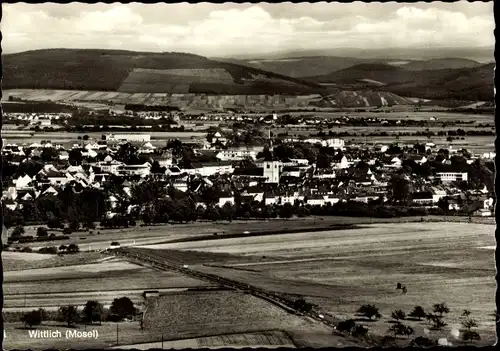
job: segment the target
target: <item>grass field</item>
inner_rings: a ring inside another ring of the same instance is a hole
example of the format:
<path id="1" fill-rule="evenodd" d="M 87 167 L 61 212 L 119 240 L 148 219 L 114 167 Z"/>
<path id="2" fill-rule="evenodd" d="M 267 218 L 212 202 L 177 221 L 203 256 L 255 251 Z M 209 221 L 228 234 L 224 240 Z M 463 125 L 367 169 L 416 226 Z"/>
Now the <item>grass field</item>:
<path id="1" fill-rule="evenodd" d="M 191 348 L 206 348 L 213 349 L 229 347 L 234 348 L 243 348 L 247 347 L 258 348 L 277 348 L 281 347 L 294 348 L 295 346 L 289 336 L 285 333 L 281 331 L 270 331 L 266 332 L 237 334 L 230 334 L 217 336 L 169 341 L 141 344 L 125 345 L 121 348 L 132 348 L 142 350 L 146 350 L 154 348 L 168 349 Z"/>
<path id="2" fill-rule="evenodd" d="M 322 324 L 307 318 L 292 315 L 265 301 L 245 293 L 234 291 L 219 291 L 217 292 L 189 292 L 170 294 L 166 294 L 155 301 L 151 301 L 146 313 L 145 328 L 149 330 L 161 329 L 166 339 L 175 338 L 175 339 L 216 335 L 223 333 L 245 333 L 266 330 L 283 330 L 290 334 L 295 341 L 294 335 L 306 335 L 311 332 L 322 336 L 323 340 L 310 340 L 312 346 L 325 345 L 326 339 L 331 345 L 340 346 L 348 346 L 349 342 L 341 340 L 332 334 L 330 330 Z"/>
<path id="3" fill-rule="evenodd" d="M 71 258 L 72 264 L 63 261 L 70 255 L 59 258 L 51 258 L 52 261 L 43 261 L 46 268 L 28 268 L 24 270 L 5 271 L 3 288 L 4 294 L 4 311 L 14 311 L 40 307 L 49 308 L 55 308 L 67 304 L 83 305 L 86 301 L 95 299 L 104 304 L 110 304 L 115 297 L 127 296 L 137 303 L 142 303 L 142 292 L 149 289 L 174 290 L 205 286 L 210 286 L 211 284 L 174 273 L 158 271 L 114 258 L 96 263 L 97 259 L 90 259 L 96 253 L 88 253 L 89 257 L 79 254 L 80 258 L 85 258 L 78 264 L 75 258 Z M 65 262 L 68 265 L 62 266 Z M 86 259 L 87 263 L 83 264 Z"/>
<path id="4" fill-rule="evenodd" d="M 479 331 L 485 345 L 495 341 L 494 317 L 495 271 L 493 251 L 484 247 L 495 245 L 494 226 L 481 224 L 453 223 L 401 223 L 370 225 L 366 228 L 353 230 L 281 235 L 169 244 L 154 247 L 181 250 L 195 250 L 246 255 L 260 255 L 269 258 L 282 258 L 271 262 L 261 262 L 237 263 L 228 267 L 196 265 L 189 268 L 219 275 L 285 294 L 300 295 L 319 306 L 320 312 L 346 318 L 351 317 L 362 304 L 371 303 L 377 306 L 384 317 L 381 321 L 369 324 L 371 330 L 384 335 L 389 326 L 387 318 L 395 308 L 409 312 L 416 305 L 420 305 L 426 310 L 430 310 L 435 303 L 446 302 L 451 311 L 445 320 L 449 325 L 442 333 L 448 333 L 459 325 L 461 312 L 467 308 L 479 322 Z M 426 323 L 411 322 L 419 334 L 425 333 Z M 396 288 L 396 282 L 400 282 L 408 288 L 407 294 L 402 295 Z"/>

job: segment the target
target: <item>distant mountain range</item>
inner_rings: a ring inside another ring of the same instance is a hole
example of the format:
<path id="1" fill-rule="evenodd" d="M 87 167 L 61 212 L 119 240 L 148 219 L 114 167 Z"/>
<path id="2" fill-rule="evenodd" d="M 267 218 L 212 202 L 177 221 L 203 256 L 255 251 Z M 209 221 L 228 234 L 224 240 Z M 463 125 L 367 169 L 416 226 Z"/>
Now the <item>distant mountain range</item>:
<path id="1" fill-rule="evenodd" d="M 438 58 L 423 60 L 406 60 L 390 58 L 383 59 L 366 57 L 361 58 L 330 56 L 292 56 L 285 58 L 249 59 L 211 59 L 197 55 L 182 53 L 160 53 L 89 49 L 48 49 L 3 55 L 3 89 L 54 89 L 104 91 L 130 93 L 248 95 L 295 95 L 320 94 L 324 97 L 338 96 L 343 91 L 359 91 L 356 105 L 365 103 L 359 96 L 368 91 L 378 92 L 367 101 L 381 100 L 380 92 L 389 92 L 388 99 L 394 99 L 399 105 L 405 101 L 395 99 L 394 94 L 406 97 L 418 97 L 430 99 L 480 100 L 493 101 L 493 64 L 485 65 L 473 60 L 457 58 Z"/>
<path id="2" fill-rule="evenodd" d="M 494 100 L 493 81 L 495 63 L 468 68 L 413 70 L 408 70 L 404 68 L 385 64 L 358 64 L 342 70 L 335 71 L 325 75 L 321 75 L 304 78 L 315 82 L 325 84 L 329 89 L 356 90 L 370 89 L 389 92 L 408 97 L 420 97 L 430 99 L 450 99 L 474 101 L 490 101 Z"/>
<path id="3" fill-rule="evenodd" d="M 432 59 L 423 61 L 411 60 L 379 59 L 361 59 L 350 57 L 318 56 L 310 57 L 295 57 L 272 59 L 254 59 L 250 60 L 219 58 L 214 58 L 214 60 L 223 61 L 260 69 L 296 78 L 306 77 L 326 74 L 360 64 L 385 64 L 392 65 L 409 70 L 427 70 L 450 69 L 469 68 L 482 66 L 482 64 L 473 60 L 457 58 L 450 58 Z"/>
<path id="4" fill-rule="evenodd" d="M 353 48 L 342 48 L 324 49 L 306 50 L 284 51 L 258 55 L 258 57 L 249 55 L 231 56 L 230 58 L 245 60 L 268 59 L 277 59 L 305 57 L 352 57 L 373 60 L 410 60 L 425 61 L 435 59 L 450 58 L 462 58 L 476 61 L 484 64 L 494 62 L 494 45 L 490 46 L 464 48 L 458 47 L 421 47 L 399 48 L 387 48 L 379 49 L 373 48 L 369 49 Z"/>
<path id="5" fill-rule="evenodd" d="M 183 53 L 157 53 L 114 50 L 48 49 L 3 55 L 3 89 L 58 89 L 114 91 L 142 93 L 201 93 L 224 94 L 300 94 L 317 93 L 323 90 L 317 83 L 305 81 L 254 68 L 231 63 L 214 61 L 202 56 Z"/>

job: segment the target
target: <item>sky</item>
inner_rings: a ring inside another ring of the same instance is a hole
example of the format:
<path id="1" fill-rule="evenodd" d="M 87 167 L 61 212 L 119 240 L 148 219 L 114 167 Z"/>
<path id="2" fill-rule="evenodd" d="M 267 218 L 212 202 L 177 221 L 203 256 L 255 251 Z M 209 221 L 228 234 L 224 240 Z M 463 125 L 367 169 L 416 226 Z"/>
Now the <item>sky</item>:
<path id="1" fill-rule="evenodd" d="M 494 45 L 494 31 L 493 3 L 460 1 L 452 3 L 436 2 L 422 3 L 325 3 L 237 4 L 233 3 L 219 4 L 202 3 L 198 4 L 143 4 L 139 3 L 125 4 L 84 4 L 80 3 L 60 4 L 49 3 L 35 4 L 18 3 L 14 4 L 3 4 L 3 17 L 0 26 L 3 35 L 2 46 L 4 54 L 37 49 L 56 48 L 90 48 L 161 52 L 172 51 L 193 53 L 213 57 L 237 55 L 257 55 L 271 52 L 344 48 L 420 48 L 460 47 L 469 48 Z"/>

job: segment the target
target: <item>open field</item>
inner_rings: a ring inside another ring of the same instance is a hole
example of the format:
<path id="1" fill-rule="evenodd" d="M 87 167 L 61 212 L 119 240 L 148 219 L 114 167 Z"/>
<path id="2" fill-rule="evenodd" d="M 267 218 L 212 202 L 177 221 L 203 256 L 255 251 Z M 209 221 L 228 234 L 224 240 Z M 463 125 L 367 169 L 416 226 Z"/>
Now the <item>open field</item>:
<path id="1" fill-rule="evenodd" d="M 282 330 L 291 335 L 295 342 L 295 336 L 306 335 L 310 333 L 316 333 L 323 336 L 323 340 L 311 338 L 312 346 L 324 344 L 325 339 L 335 346 L 349 346 L 348 342 L 340 340 L 338 336 L 334 336 L 326 326 L 322 324 L 305 317 L 296 316 L 285 311 L 268 302 L 245 293 L 237 291 L 216 291 L 212 292 L 186 292 L 162 295 L 159 299 L 151 301 L 148 306 L 145 319 L 145 326 L 146 330 L 162 329 L 166 339 L 173 338 L 177 339 L 182 338 L 218 335 L 222 333 L 245 333 L 266 330 Z"/>
<path id="2" fill-rule="evenodd" d="M 28 270 L 40 268 L 45 268 L 65 266 L 71 265 L 102 262 L 113 258 L 112 256 L 109 256 L 102 253 L 94 252 L 82 252 L 69 255 L 64 255 L 60 256 L 56 255 L 8 251 L 2 251 L 2 257 L 3 271 L 5 272 L 23 270 Z"/>
<path id="3" fill-rule="evenodd" d="M 290 338 L 286 333 L 279 331 L 269 331 L 269 332 L 234 334 L 188 339 L 152 343 L 127 345 L 121 347 L 132 348 L 142 350 L 147 350 L 153 348 L 171 349 L 188 348 L 206 348 L 213 349 L 229 347 L 234 348 L 243 348 L 248 347 L 257 348 L 276 348 L 281 347 L 294 348 L 295 346 Z"/>
<path id="4" fill-rule="evenodd" d="M 444 320 L 450 325 L 439 335 L 457 327 L 462 309 L 468 309 L 479 322 L 479 331 L 485 345 L 495 341 L 494 315 L 495 271 L 493 250 L 482 247 L 495 245 L 494 226 L 481 224 L 453 223 L 406 223 L 369 225 L 362 229 L 314 233 L 288 234 L 269 236 L 167 244 L 154 247 L 181 250 L 197 250 L 209 252 L 221 252 L 244 255 L 256 255 L 285 258 L 266 263 L 260 262 L 236 263 L 224 268 L 220 265 L 194 265 L 189 268 L 245 282 L 280 293 L 305 296 L 307 300 L 317 304 L 322 313 L 346 318 L 352 317 L 361 304 L 374 303 L 384 317 L 381 321 L 368 323 L 372 331 L 383 334 L 388 330 L 391 311 L 401 309 L 408 313 L 417 304 L 429 311 L 435 303 L 446 302 L 451 311 Z M 426 322 L 409 322 L 421 335 L 426 327 Z M 404 295 L 395 289 L 397 282 L 401 282 L 409 291 Z"/>
<path id="5" fill-rule="evenodd" d="M 119 241 L 122 246 L 138 246 L 207 237 L 215 238 L 215 232 L 218 238 L 228 235 L 243 234 L 243 232 L 257 233 L 269 231 L 282 231 L 303 229 L 309 231 L 315 228 L 328 228 L 332 225 L 367 224 L 376 223 L 399 223 L 420 222 L 423 217 L 377 218 L 347 217 L 317 217 L 265 220 L 238 220 L 230 222 L 221 221 L 216 223 L 198 222 L 186 224 L 163 225 L 146 227 L 136 227 L 124 229 L 104 229 L 98 230 L 99 234 L 92 234 L 85 232 L 76 232 L 70 235 L 70 239 L 66 240 L 39 242 L 20 244 L 13 244 L 12 247 L 29 247 L 36 249 L 41 247 L 66 245 L 74 243 L 78 245 L 81 251 L 94 250 L 103 250 L 109 247 L 111 241 Z M 423 220 L 434 222 L 452 221 L 468 222 L 468 217 L 447 216 L 427 216 Z M 472 222 L 477 223 L 495 224 L 495 219 L 491 217 L 473 217 Z M 36 235 L 37 226 L 25 226 L 26 235 Z M 10 228 L 8 234 L 14 229 Z"/>
<path id="6" fill-rule="evenodd" d="M 63 266 L 11 271 L 4 272 L 4 311 L 43 307 L 48 308 L 56 308 L 65 304 L 83 305 L 86 301 L 95 299 L 104 304 L 110 304 L 115 297 L 127 296 L 137 303 L 142 303 L 141 295 L 144 290 L 157 289 L 168 291 L 197 287 L 204 287 L 213 285 L 208 283 L 180 275 L 176 273 L 158 271 L 118 259 L 113 258 L 99 263 L 76 264 Z"/>

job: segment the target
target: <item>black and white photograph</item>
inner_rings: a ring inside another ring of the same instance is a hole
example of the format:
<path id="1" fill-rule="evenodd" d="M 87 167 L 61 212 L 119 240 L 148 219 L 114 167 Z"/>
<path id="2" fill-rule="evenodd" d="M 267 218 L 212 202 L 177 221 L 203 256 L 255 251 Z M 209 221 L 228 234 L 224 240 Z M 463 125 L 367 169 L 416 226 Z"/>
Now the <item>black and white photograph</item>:
<path id="1" fill-rule="evenodd" d="M 495 24 L 493 2 L 209 3 L 13 3 L 2 2 L 1 180 L 2 184 L 3 350 L 26 349 L 168 349 L 378 347 L 491 346 L 497 343 L 495 204 Z"/>

